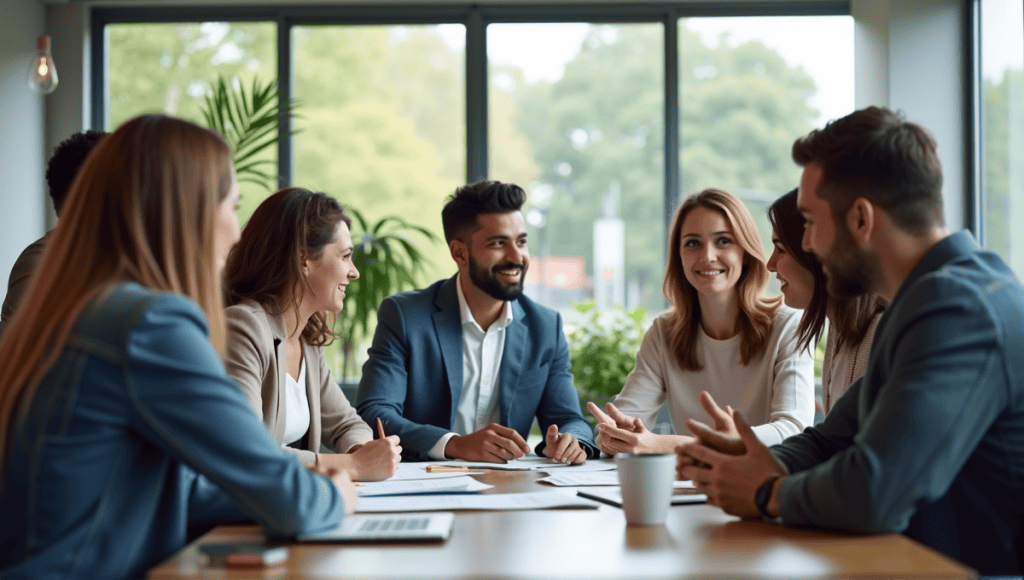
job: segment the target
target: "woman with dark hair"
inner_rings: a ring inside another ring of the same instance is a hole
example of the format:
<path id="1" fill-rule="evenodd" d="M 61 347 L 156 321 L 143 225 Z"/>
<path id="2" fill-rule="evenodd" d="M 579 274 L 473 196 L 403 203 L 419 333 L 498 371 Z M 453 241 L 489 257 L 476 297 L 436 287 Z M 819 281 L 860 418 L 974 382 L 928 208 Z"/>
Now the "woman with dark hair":
<path id="1" fill-rule="evenodd" d="M 224 370 L 219 352 L 223 344 L 220 275 L 227 252 L 239 235 L 234 209 L 238 199 L 228 145 L 212 131 L 165 115 L 145 115 L 128 121 L 97 145 L 75 180 L 60 219 L 19 306 L 0 341 L 0 466 L 0 577 L 56 577 L 109 578 L 142 577 L 146 570 L 183 547 L 190 530 L 248 518 L 261 524 L 268 534 L 288 536 L 335 527 L 358 500 L 347 474 L 330 480 L 304 469 L 270 438 Z"/>
<path id="2" fill-rule="evenodd" d="M 599 444 L 605 453 L 672 452 L 679 445 L 694 440 L 685 434 L 686 419 L 701 417 L 716 398 L 749 418 L 760 441 L 771 445 L 800 432 L 812 423 L 814 410 L 813 359 L 808 351 L 799 347 L 797 331 L 799 313 L 765 294 L 768 277 L 761 243 L 751 215 L 739 199 L 721 190 L 707 189 L 686 198 L 676 211 L 669 238 L 669 256 L 662 290 L 674 308 L 657 318 L 644 337 L 635 366 L 618 397 L 606 406 L 606 413 L 590 402 L 587 407 L 598 419 Z M 666 401 L 676 434 L 657 435 L 643 426 L 651 424 Z M 712 395 L 709 401 L 702 400 L 702 390 Z"/>
<path id="3" fill-rule="evenodd" d="M 827 318 L 829 323 L 822 377 L 822 411 L 827 414 L 853 381 L 865 373 L 873 336 L 884 307 L 884 302 L 876 296 L 868 295 L 844 299 L 831 299 L 827 291 L 827 280 L 821 265 L 815 256 L 801 249 L 805 220 L 796 207 L 797 190 L 794 189 L 776 200 L 768 209 L 768 215 L 773 227 L 772 241 L 775 249 L 767 264 L 768 270 L 775 273 L 780 282 L 785 302 L 788 306 L 804 310 L 798 330 L 801 347 L 813 350 L 819 339 Z"/>
<path id="4" fill-rule="evenodd" d="M 374 440 L 371 428 L 361 419 L 333 379 L 321 348 L 337 338 L 332 329 L 335 315 L 343 309 L 346 287 L 360 275 L 352 262 L 351 221 L 336 198 L 293 186 L 270 195 L 254 212 L 229 257 L 225 273 L 230 305 L 225 312 L 229 330 L 226 361 L 228 373 L 237 381 L 253 410 L 259 415 L 275 440 L 306 465 L 318 465 L 347 470 L 354 480 L 377 481 L 393 476 L 400 460 L 401 449 L 397 435 Z M 337 453 L 320 454 L 321 442 Z"/>

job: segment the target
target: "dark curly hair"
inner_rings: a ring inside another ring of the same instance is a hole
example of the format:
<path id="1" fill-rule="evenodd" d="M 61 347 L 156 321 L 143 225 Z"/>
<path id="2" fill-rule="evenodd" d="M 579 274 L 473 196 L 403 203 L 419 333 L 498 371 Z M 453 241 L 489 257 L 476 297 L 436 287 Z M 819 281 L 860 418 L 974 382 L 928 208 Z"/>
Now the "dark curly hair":
<path id="1" fill-rule="evenodd" d="M 55 148 L 54 152 L 47 165 L 46 176 L 49 191 L 54 207 L 55 212 L 60 213 L 69 190 L 80 168 L 92 150 L 108 133 L 103 131 L 89 130 L 76 133 L 64 140 Z"/>

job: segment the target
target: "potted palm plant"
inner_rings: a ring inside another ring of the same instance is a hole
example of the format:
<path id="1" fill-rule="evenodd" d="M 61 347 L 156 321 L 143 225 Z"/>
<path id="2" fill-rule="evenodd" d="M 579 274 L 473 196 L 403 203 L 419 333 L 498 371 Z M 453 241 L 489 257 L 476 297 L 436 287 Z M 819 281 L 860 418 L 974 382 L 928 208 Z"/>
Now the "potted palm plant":
<path id="1" fill-rule="evenodd" d="M 219 133 L 231 147 L 233 164 L 239 181 L 257 184 L 271 192 L 279 186 L 275 160 L 268 158 L 263 154 L 280 140 L 279 128 L 288 122 L 294 111 L 294 101 L 289 101 L 281 108 L 277 83 L 274 79 L 263 84 L 256 76 L 248 88 L 237 78 L 227 79 L 219 74 L 200 107 L 207 127 Z"/>
<path id="2" fill-rule="evenodd" d="M 350 286 L 345 311 L 339 319 L 342 339 L 342 368 L 344 376 L 350 376 L 350 363 L 355 345 L 362 339 L 368 336 L 379 305 L 383 299 L 397 292 L 418 287 L 416 277 L 425 270 L 425 256 L 416 238 L 432 244 L 439 240 L 438 236 L 426 228 L 411 223 L 396 215 L 385 216 L 371 223 L 361 211 L 351 207 L 346 207 L 353 219 L 353 232 L 354 250 L 352 259 L 360 273 L 360 281 Z"/>

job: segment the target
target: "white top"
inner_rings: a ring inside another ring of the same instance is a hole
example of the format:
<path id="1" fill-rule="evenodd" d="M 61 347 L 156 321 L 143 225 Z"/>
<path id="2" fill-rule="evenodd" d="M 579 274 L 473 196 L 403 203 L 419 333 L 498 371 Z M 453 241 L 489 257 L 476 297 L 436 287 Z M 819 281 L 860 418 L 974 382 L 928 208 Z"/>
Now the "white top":
<path id="1" fill-rule="evenodd" d="M 467 435 L 499 421 L 499 375 L 505 340 L 505 328 L 513 321 L 513 313 L 506 300 L 503 306 L 503 313 L 485 332 L 475 320 L 467 303 L 462 289 L 461 272 L 456 282 L 463 338 L 463 386 L 452 432 L 442 436 L 428 452 L 429 458 L 444 459 L 444 450 L 448 441 L 456 435 Z"/>
<path id="2" fill-rule="evenodd" d="M 306 372 L 305 359 L 300 364 L 299 376 L 297 380 L 292 378 L 290 374 L 286 374 L 284 421 L 285 426 L 283 440 L 285 446 L 301 439 L 309 429 L 310 423 L 310 413 L 308 397 L 306 391 Z"/>
<path id="3" fill-rule="evenodd" d="M 640 418 L 648 428 L 653 426 L 660 408 L 667 401 L 676 434 L 689 434 L 684 422 L 691 417 L 707 425 L 713 425 L 699 402 L 699 393 L 706 389 L 723 409 L 727 404 L 738 410 L 764 444 L 773 445 L 813 424 L 814 413 L 814 365 L 812 355 L 807 348 L 798 350 L 797 331 L 801 312 L 782 305 L 777 312 L 772 331 L 763 354 L 745 366 L 741 362 L 741 334 L 725 340 L 713 340 L 701 328 L 698 332 L 697 358 L 704 365 L 701 371 L 683 371 L 669 348 L 668 336 L 669 322 L 668 313 L 659 316 L 645 335 L 634 367 L 620 394 L 612 401 L 626 415 Z"/>

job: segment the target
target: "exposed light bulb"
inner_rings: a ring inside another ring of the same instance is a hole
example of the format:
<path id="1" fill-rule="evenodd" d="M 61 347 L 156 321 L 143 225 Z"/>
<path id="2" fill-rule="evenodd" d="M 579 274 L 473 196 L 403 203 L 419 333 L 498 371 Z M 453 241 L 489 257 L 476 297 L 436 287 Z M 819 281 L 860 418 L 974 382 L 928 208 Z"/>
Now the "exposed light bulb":
<path id="1" fill-rule="evenodd" d="M 51 94 L 58 86 L 58 77 L 51 54 L 51 43 L 49 35 L 40 35 L 37 41 L 38 54 L 33 59 L 29 71 L 28 84 L 31 89 L 41 94 Z"/>

